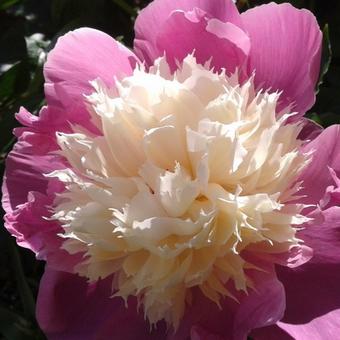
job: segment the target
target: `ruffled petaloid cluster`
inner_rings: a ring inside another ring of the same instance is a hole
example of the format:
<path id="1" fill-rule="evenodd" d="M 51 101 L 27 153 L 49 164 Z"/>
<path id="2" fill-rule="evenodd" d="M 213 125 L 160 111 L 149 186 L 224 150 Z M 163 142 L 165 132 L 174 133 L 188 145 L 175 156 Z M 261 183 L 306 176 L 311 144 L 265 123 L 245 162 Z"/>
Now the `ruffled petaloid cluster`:
<path id="1" fill-rule="evenodd" d="M 255 263 L 247 262 L 241 255 L 245 250 L 262 254 L 283 253 L 298 245 L 295 229 L 309 219 L 299 214 L 304 205 L 291 203 L 298 188 L 297 177 L 307 162 L 307 156 L 299 151 L 301 144 L 297 137 L 301 130 L 301 123 L 287 124 L 288 114 L 275 114 L 279 93 L 255 93 L 252 78 L 240 86 L 237 76 L 227 77 L 224 73 L 218 74 L 197 64 L 194 57 L 188 56 L 179 70 L 172 75 L 165 59 L 159 59 L 149 72 L 137 67 L 132 75 L 115 84 L 117 91 L 112 91 L 99 81 L 92 82 L 96 91 L 88 98 L 89 107 L 101 135 L 95 135 L 75 127 L 72 133 L 58 133 L 57 139 L 62 155 L 68 162 L 68 167 L 49 173 L 48 177 L 57 177 L 67 189 L 56 197 L 53 218 L 60 222 L 64 230 L 63 237 L 67 239 L 62 246 L 70 253 L 84 252 L 84 260 L 75 267 L 75 271 L 93 282 L 115 273 L 112 285 L 120 297 L 137 296 L 152 324 L 163 319 L 177 327 L 184 313 L 186 301 L 190 301 L 190 288 L 198 286 L 204 295 L 218 304 L 221 297 L 233 296 L 232 291 L 256 288 L 247 274 L 247 268 L 256 268 Z M 232 281 L 231 291 L 226 286 Z"/>
<path id="2" fill-rule="evenodd" d="M 143 340 L 214 340 L 275 339 L 320 340 L 337 338 L 340 327 L 340 218 L 340 164 L 339 125 L 324 129 L 302 117 L 315 101 L 314 90 L 319 71 L 322 35 L 315 18 L 310 12 L 272 3 L 239 14 L 233 0 L 155 0 L 138 15 L 135 26 L 134 53 L 101 31 L 84 28 L 69 33 L 59 39 L 44 66 L 46 105 L 36 117 L 22 108 L 16 117 L 23 126 L 15 130 L 18 141 L 7 158 L 2 203 L 6 212 L 5 225 L 20 245 L 32 250 L 47 263 L 40 287 L 37 305 L 37 320 L 48 338 L 54 340 L 134 339 Z"/>

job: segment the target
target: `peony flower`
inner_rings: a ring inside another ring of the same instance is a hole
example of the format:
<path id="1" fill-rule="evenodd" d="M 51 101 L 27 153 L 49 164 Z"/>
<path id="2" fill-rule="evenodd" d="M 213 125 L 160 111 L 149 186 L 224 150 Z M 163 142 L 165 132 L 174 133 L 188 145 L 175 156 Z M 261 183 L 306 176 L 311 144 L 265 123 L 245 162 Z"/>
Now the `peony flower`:
<path id="1" fill-rule="evenodd" d="M 31 249 L 38 258 L 46 261 L 45 273 L 41 281 L 37 305 L 37 320 L 49 339 L 247 339 L 318 339 L 335 338 L 340 327 L 339 186 L 340 161 L 337 157 L 339 126 L 324 129 L 302 117 L 315 101 L 314 87 L 319 76 L 321 33 L 314 16 L 308 10 L 298 10 L 287 4 L 278 5 L 273 3 L 255 8 L 240 15 L 232 0 L 155 0 L 139 14 L 135 26 L 136 35 L 133 52 L 102 32 L 87 28 L 78 29 L 61 37 L 49 55 L 44 69 L 47 106 L 35 117 L 22 108 L 16 117 L 23 126 L 14 130 L 18 140 L 7 159 L 3 191 L 6 227 L 21 246 Z"/>

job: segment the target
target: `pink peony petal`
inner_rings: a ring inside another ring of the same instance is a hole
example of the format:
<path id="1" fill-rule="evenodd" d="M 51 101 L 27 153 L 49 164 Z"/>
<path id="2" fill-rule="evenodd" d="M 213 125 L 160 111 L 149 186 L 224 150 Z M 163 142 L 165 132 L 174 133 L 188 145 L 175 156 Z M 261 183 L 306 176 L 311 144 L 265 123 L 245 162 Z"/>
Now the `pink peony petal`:
<path id="1" fill-rule="evenodd" d="M 309 340 L 311 339 L 316 340 L 335 339 L 339 339 L 340 321 L 340 309 L 338 309 L 316 318 L 305 324 L 299 325 L 292 324 L 288 324 L 281 322 L 278 323 L 279 327 L 283 329 L 295 339 L 302 340 Z"/>
<path id="2" fill-rule="evenodd" d="M 55 271 L 47 268 L 41 281 L 37 303 L 37 318 L 40 326 L 50 340 L 73 340 L 77 339 L 96 340 L 116 339 L 133 340 L 137 339 L 144 340 L 158 340 L 165 339 L 165 328 L 163 324 L 158 325 L 157 330 L 152 330 L 144 319 L 143 314 L 137 312 L 137 305 L 135 301 L 131 299 L 128 304 L 128 308 L 125 307 L 123 299 L 118 297 L 112 298 L 111 283 L 112 278 L 97 282 L 91 285 L 86 282 L 86 279 L 73 274 Z"/>
<path id="3" fill-rule="evenodd" d="M 56 132 L 71 132 L 70 124 L 80 124 L 85 127 L 94 130 L 88 112 L 85 108 L 83 94 L 92 92 L 89 81 L 99 77 L 108 84 L 112 85 L 115 78 L 132 72 L 132 66 L 136 60 L 132 53 L 104 33 L 91 29 L 78 29 L 66 35 L 58 40 L 56 47 L 50 53 L 44 70 L 46 81 L 45 87 L 47 99 L 49 106 L 42 109 L 38 117 L 32 115 L 23 108 L 18 114 L 16 119 L 26 127 L 16 128 L 15 133 L 19 140 L 14 149 L 8 156 L 6 164 L 6 171 L 3 188 L 3 205 L 6 212 L 6 226 L 17 238 L 19 244 L 36 252 L 38 258 L 48 260 L 49 264 L 60 269 L 69 269 L 77 261 L 77 257 L 71 256 L 66 260 L 58 261 L 59 256 L 67 256 L 66 252 L 62 250 L 58 251 L 62 242 L 57 234 L 61 227 L 45 218 L 51 217 L 47 205 L 51 205 L 58 190 L 51 187 L 51 181 L 43 175 L 52 171 L 66 167 L 60 158 L 52 153 L 59 149 L 55 136 Z"/>
<path id="4" fill-rule="evenodd" d="M 136 36 L 134 44 L 134 49 L 137 55 L 149 65 L 158 57 L 164 55 L 164 50 L 157 45 L 158 35 L 162 30 L 162 26 L 173 12 L 179 10 L 183 12 L 187 12 L 191 11 L 195 8 L 202 10 L 211 18 L 215 18 L 223 22 L 229 22 L 234 24 L 237 26 L 242 27 L 242 23 L 237 8 L 232 0 L 217 0 L 213 1 L 209 0 L 155 0 L 144 9 L 140 13 L 136 20 L 135 27 Z M 202 42 L 196 39 L 195 48 L 198 49 L 202 46 Z M 185 48 L 185 44 L 181 47 Z"/>
<path id="5" fill-rule="evenodd" d="M 39 259 L 47 259 L 48 265 L 40 286 L 37 310 L 39 324 L 50 339 L 137 339 L 185 339 L 189 337 L 195 340 L 245 339 L 254 328 L 267 328 L 269 334 L 279 334 L 284 339 L 289 334 L 300 339 L 311 338 L 313 330 L 321 338 L 336 337 L 338 311 L 328 313 L 332 309 L 338 309 L 340 305 L 338 284 L 340 279 L 339 248 L 340 208 L 331 206 L 340 202 L 340 191 L 331 187 L 340 169 L 337 154 L 338 127 L 320 131 L 312 126 L 306 128 L 301 138 L 313 140 L 304 145 L 304 151 L 316 150 L 311 164 L 303 174 L 305 201 L 310 204 L 325 201 L 324 211 L 314 210 L 314 222 L 299 234 L 314 251 L 314 258 L 308 264 L 300 265 L 310 257 L 307 246 L 291 253 L 289 258 L 278 256 L 274 262 L 299 266 L 293 269 L 279 268 L 279 277 L 285 285 L 288 304 L 284 321 L 279 323 L 280 329 L 272 325 L 282 318 L 285 308 L 285 294 L 283 286 L 274 274 L 274 269 L 263 272 L 249 270 L 249 276 L 253 279 L 256 290 L 249 289 L 248 294 L 235 293 L 240 303 L 228 298 L 222 301 L 222 310 L 194 289 L 193 304 L 189 307 L 176 334 L 167 333 L 164 323 L 152 330 L 137 309 L 137 302 L 132 298 L 126 308 L 121 298 L 111 298 L 112 277 L 89 285 L 84 278 L 58 270 L 71 270 L 80 256 L 71 256 L 60 248 L 62 241 L 57 235 L 62 228 L 50 218 L 49 207 L 62 186 L 58 181 L 46 178 L 44 174 L 66 166 L 55 153 L 58 148 L 55 137 L 55 131 L 69 132 L 69 124 L 79 124 L 97 133 L 84 103 L 83 95 L 92 92 L 89 81 L 99 77 L 108 85 L 114 85 L 114 77 L 130 75 L 137 60 L 134 54 L 102 32 L 85 28 L 69 33 L 60 39 L 48 58 L 44 71 L 46 79 L 45 91 L 49 107 L 42 110 L 39 117 L 34 117 L 24 110 L 19 111 L 18 120 L 26 126 L 15 130 L 19 140 L 7 160 L 7 167 L 3 189 L 3 205 L 6 211 L 6 226 L 17 239 L 19 244 L 35 251 Z M 319 70 L 321 34 L 314 17 L 307 11 L 299 11 L 288 5 L 272 4 L 248 11 L 242 18 L 251 38 L 246 33 L 234 3 L 230 0 L 156 0 L 143 11 L 136 22 L 135 52 L 148 64 L 165 52 L 173 69 L 186 55 L 194 51 L 199 62 L 203 64 L 210 59 L 216 69 L 226 68 L 229 73 L 246 64 L 251 49 L 249 72 L 255 69 L 257 85 L 283 91 L 282 105 L 295 104 L 298 111 L 302 113 L 314 103 L 314 87 Z M 321 326 L 327 330 L 315 330 Z M 320 287 L 326 278 L 327 283 Z"/>
<path id="6" fill-rule="evenodd" d="M 304 240 L 306 244 L 313 248 L 313 257 L 310 263 L 319 264 L 331 264 L 340 265 L 340 208 L 339 206 L 333 206 L 323 211 L 317 209 L 308 216 L 315 219 L 303 230 L 298 235 Z M 340 292 L 339 297 L 340 299 Z"/>
<path id="7" fill-rule="evenodd" d="M 299 237 L 305 241 L 305 244 L 313 248 L 314 256 L 309 262 L 295 269 L 290 269 L 282 267 L 278 268 L 278 276 L 285 287 L 287 302 L 285 316 L 282 322 L 302 325 L 307 324 L 314 319 L 326 314 L 335 309 L 340 309 L 340 292 L 339 288 L 340 278 L 340 255 L 339 251 L 340 243 L 340 207 L 331 207 L 324 211 L 316 210 L 308 216 L 315 219 L 303 231 L 299 232 Z"/>
<path id="8" fill-rule="evenodd" d="M 313 252 L 312 248 L 305 245 L 297 245 L 292 247 L 288 252 L 280 253 L 276 253 L 272 254 L 264 252 L 263 253 L 257 252 L 253 253 L 250 248 L 243 252 L 243 258 L 247 260 L 251 263 L 257 264 L 257 260 L 258 261 L 277 264 L 291 268 L 294 268 L 302 265 L 310 260 L 313 256 Z"/>
<path id="9" fill-rule="evenodd" d="M 324 264 L 308 263 L 296 269 L 279 268 L 278 272 L 278 276 L 285 288 L 286 293 L 287 305 L 285 315 L 282 321 L 286 323 L 297 324 L 305 324 L 316 318 L 326 314 L 332 310 L 340 308 L 340 295 L 339 291 L 340 273 L 340 264 Z"/>
<path id="10" fill-rule="evenodd" d="M 22 123 L 25 127 L 15 129 L 15 134 L 18 140 L 13 149 L 7 157 L 5 178 L 3 186 L 4 194 L 3 201 L 5 210 L 10 213 L 17 208 L 17 206 L 27 202 L 28 193 L 31 191 L 46 193 L 49 180 L 43 174 L 63 167 L 59 157 L 54 154 L 47 154 L 58 149 L 55 138 L 55 131 L 68 131 L 69 127 L 68 123 L 58 118 L 60 113 L 59 111 L 52 111 L 46 108 L 42 109 L 39 117 L 32 115 L 22 107 L 17 115 L 18 121 Z M 56 120 L 52 119 L 56 116 Z"/>
<path id="11" fill-rule="evenodd" d="M 229 74 L 235 71 L 237 68 L 242 69 L 244 65 L 250 49 L 250 44 L 249 37 L 238 27 L 230 23 L 224 23 L 217 19 L 207 19 L 207 13 L 196 8 L 190 12 L 177 11 L 173 12 L 164 23 L 160 31 L 156 41 L 160 51 L 165 52 L 167 58 L 172 70 L 176 70 L 176 61 L 181 62 L 186 56 L 194 51 L 195 56 L 198 62 L 203 64 L 210 60 L 213 67 L 218 70 L 225 68 Z"/>
<path id="12" fill-rule="evenodd" d="M 14 149 L 7 158 L 7 165 L 3 188 L 3 206 L 6 212 L 5 219 L 5 226 L 13 236 L 15 236 L 18 244 L 35 252 L 38 259 L 43 260 L 48 260 L 51 266 L 65 270 L 71 270 L 76 263 L 79 262 L 80 256 L 71 256 L 65 251 L 60 249 L 63 240 L 57 235 L 61 230 L 60 226 L 55 222 L 49 220 L 50 214 L 48 207 L 52 204 L 54 195 L 60 190 L 58 183 L 47 183 L 39 171 L 48 171 L 50 166 L 56 165 L 52 157 L 44 157 L 24 155 Z M 16 149 L 20 149 L 20 142 L 16 144 Z M 54 193 L 50 195 L 45 193 L 49 191 Z"/>
<path id="13" fill-rule="evenodd" d="M 189 338 L 192 335 L 197 336 L 201 334 L 218 337 L 224 337 L 228 339 L 232 337 L 233 329 L 233 325 L 237 303 L 228 297 L 221 301 L 221 310 L 214 302 L 207 298 L 196 288 L 192 290 L 193 297 L 191 305 L 187 306 L 184 316 L 178 329 L 173 336 L 168 339 L 171 340 L 180 340 Z"/>
<path id="14" fill-rule="evenodd" d="M 19 121 L 27 127 L 17 128 L 15 132 L 19 140 L 9 154 L 6 160 L 6 170 L 2 190 L 3 194 L 2 202 L 5 213 L 5 226 L 17 239 L 18 244 L 35 252 L 38 259 L 48 260 L 52 267 L 70 271 L 79 260 L 79 256 L 71 256 L 65 251 L 60 249 L 62 239 L 57 235 L 61 230 L 60 226 L 55 222 L 48 219 L 51 215 L 49 207 L 53 202 L 55 195 L 63 188 L 57 180 L 50 180 L 43 175 L 55 170 L 64 168 L 64 165 L 58 156 L 52 153 L 58 148 L 55 139 L 55 130 L 67 131 L 68 123 L 59 119 L 53 120 L 47 118 L 58 117 L 58 111 L 54 112 L 44 107 L 39 118 L 34 116 L 22 108 L 17 116 Z"/>
<path id="15" fill-rule="evenodd" d="M 340 174 L 340 125 L 335 125 L 326 129 L 313 140 L 309 143 L 305 145 L 303 150 L 306 152 L 313 152 L 313 157 L 311 162 L 306 169 L 300 176 L 300 180 L 303 180 L 303 189 L 298 193 L 307 196 L 300 201 L 307 204 L 318 204 L 321 199 L 324 195 L 328 186 L 333 185 L 334 181 L 328 167 L 334 169 L 337 174 Z"/>
<path id="16" fill-rule="evenodd" d="M 299 339 L 321 339 L 336 338 L 335 330 L 339 328 L 335 316 L 340 314 L 331 311 L 340 310 L 340 292 L 339 288 L 340 276 L 340 209 L 339 205 L 340 201 L 339 188 L 340 182 L 338 178 L 340 164 L 338 154 L 339 126 L 333 126 L 323 131 L 318 137 L 305 146 L 305 151 L 314 151 L 314 155 L 311 163 L 303 174 L 304 186 L 304 193 L 308 196 L 303 199 L 309 203 L 318 204 L 318 207 L 308 213 L 308 217 L 313 218 L 298 235 L 307 245 L 313 249 L 313 258 L 307 263 L 294 269 L 277 267 L 278 276 L 285 287 L 287 303 L 285 315 L 279 326 L 292 336 Z"/>
<path id="17" fill-rule="evenodd" d="M 284 288 L 280 281 L 274 276 L 267 274 L 265 279 L 265 275 L 260 273 L 256 273 L 254 278 L 256 291 L 249 292 L 249 294 L 245 299 L 241 301 L 235 318 L 234 329 L 234 339 L 245 339 L 252 329 L 272 325 L 282 318 L 285 308 L 285 299 Z"/>
<path id="18" fill-rule="evenodd" d="M 285 306 L 285 299 L 283 286 L 277 279 L 274 274 L 270 274 L 271 269 L 267 272 L 248 271 L 255 283 L 256 290 L 249 289 L 248 294 L 235 294 L 239 302 L 236 302 L 230 298 L 225 298 L 221 303 L 221 309 L 213 302 L 196 291 L 193 298 L 193 303 L 187 310 L 183 320 L 177 332 L 170 340 L 177 340 L 186 339 L 190 334 L 200 340 L 207 339 L 217 340 L 218 339 L 245 339 L 252 329 L 267 326 L 275 323 L 282 318 Z"/>
<path id="19" fill-rule="evenodd" d="M 44 68 L 45 84 L 45 92 L 48 105 L 69 111 L 73 111 L 72 119 L 72 123 L 77 123 L 87 127 L 89 116 L 84 104 L 84 94 L 90 94 L 93 90 L 89 82 L 100 77 L 108 86 L 113 86 L 115 77 L 119 78 L 126 75 L 130 75 L 136 62 L 136 58 L 132 52 L 109 36 L 103 32 L 88 28 L 83 28 L 70 32 L 58 39 L 56 46 L 49 54 Z"/>
<path id="20" fill-rule="evenodd" d="M 321 52 L 322 35 L 315 17 L 312 13 L 306 10 L 299 10 L 287 3 L 279 5 L 272 3 L 246 11 L 242 16 L 245 29 L 250 34 L 251 44 L 249 71 L 256 70 L 256 84 L 260 88 L 282 91 L 282 108 L 293 103 L 294 109 L 302 115 L 314 104 L 315 98 L 314 90 L 319 73 Z"/>

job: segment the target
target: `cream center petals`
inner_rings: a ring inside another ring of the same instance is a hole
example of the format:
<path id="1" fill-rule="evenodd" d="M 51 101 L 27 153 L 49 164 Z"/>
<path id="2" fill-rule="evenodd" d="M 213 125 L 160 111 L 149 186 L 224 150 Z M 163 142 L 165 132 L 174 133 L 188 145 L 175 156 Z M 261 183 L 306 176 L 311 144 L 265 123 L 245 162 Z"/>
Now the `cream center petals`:
<path id="1" fill-rule="evenodd" d="M 116 89 L 109 89 L 99 80 L 93 81 L 94 93 L 86 99 L 94 122 L 102 134 L 98 136 L 75 126 L 72 134 L 57 134 L 62 155 L 71 166 L 66 169 L 47 174 L 65 183 L 65 191 L 58 196 L 54 205 L 54 216 L 63 226 L 64 249 L 71 253 L 84 253 L 84 260 L 75 268 L 76 272 L 92 281 L 112 275 L 114 295 L 123 297 L 136 296 L 151 324 L 163 319 L 176 328 L 191 297 L 191 289 L 196 286 L 210 299 L 217 303 L 225 296 L 233 297 L 235 291 L 246 291 L 254 286 L 246 270 L 256 266 L 243 257 L 244 252 L 262 255 L 284 253 L 300 243 L 296 236 L 297 230 L 307 220 L 300 213 L 304 206 L 294 203 L 300 185 L 296 179 L 311 157 L 299 151 L 301 143 L 297 138 L 302 127 L 298 124 L 287 123 L 288 112 L 276 113 L 279 93 L 255 92 L 252 78 L 240 86 L 238 77 L 215 73 L 207 67 L 198 65 L 194 57 L 189 55 L 175 74 L 171 74 L 164 58 L 159 58 L 148 72 L 138 66 L 132 75 L 116 83 Z"/>

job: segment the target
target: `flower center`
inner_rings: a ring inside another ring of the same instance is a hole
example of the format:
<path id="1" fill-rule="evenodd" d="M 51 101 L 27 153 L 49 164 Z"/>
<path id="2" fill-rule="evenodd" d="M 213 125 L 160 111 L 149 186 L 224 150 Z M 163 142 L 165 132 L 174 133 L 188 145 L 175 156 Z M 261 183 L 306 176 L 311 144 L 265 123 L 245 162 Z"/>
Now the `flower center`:
<path id="1" fill-rule="evenodd" d="M 75 271 L 93 281 L 112 275 L 115 296 L 137 296 L 151 324 L 163 319 L 177 328 L 193 287 L 197 287 L 210 299 L 218 303 L 221 298 L 253 286 L 246 269 L 255 266 L 244 253 L 261 255 L 285 253 L 298 244 L 296 229 L 307 220 L 299 214 L 303 206 L 293 203 L 300 184 L 295 181 L 310 157 L 299 151 L 301 142 L 297 138 L 302 126 L 286 122 L 289 114 L 276 112 L 279 93 L 255 92 L 252 78 L 242 85 L 238 84 L 238 77 L 215 73 L 207 68 L 197 64 L 194 57 L 189 55 L 175 74 L 171 74 L 164 58 L 159 58 L 148 72 L 139 67 L 128 77 L 117 83 L 115 89 L 107 89 L 100 80 L 93 81 L 94 93 L 87 98 L 91 114 L 100 134 L 96 135 L 76 126 L 72 134 L 58 133 L 58 141 L 62 154 L 70 165 L 67 169 L 56 171 L 48 175 L 65 183 L 65 190 L 55 201 L 54 216 L 63 226 L 64 248 L 70 253 L 84 253 L 84 260 L 76 266 Z"/>

